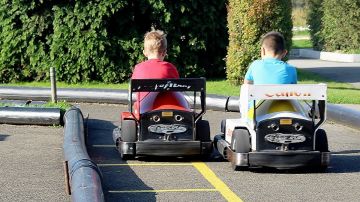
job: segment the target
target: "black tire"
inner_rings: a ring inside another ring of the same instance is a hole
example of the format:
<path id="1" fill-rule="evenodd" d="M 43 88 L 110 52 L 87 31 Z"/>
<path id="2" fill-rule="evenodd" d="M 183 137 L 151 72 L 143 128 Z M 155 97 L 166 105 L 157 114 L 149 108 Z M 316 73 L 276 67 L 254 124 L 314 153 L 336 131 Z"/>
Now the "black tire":
<path id="1" fill-rule="evenodd" d="M 123 154 L 121 151 L 120 153 L 121 159 L 126 161 L 127 160 L 131 160 L 135 158 L 135 156 L 130 154 Z"/>
<path id="2" fill-rule="evenodd" d="M 136 124 L 135 120 L 122 120 L 121 123 L 121 140 L 124 142 L 135 142 L 137 138 Z"/>
<path id="3" fill-rule="evenodd" d="M 231 143 L 231 147 L 234 152 L 241 153 L 246 153 L 250 152 L 250 136 L 249 132 L 245 129 L 236 129 L 233 131 Z"/>
<path id="4" fill-rule="evenodd" d="M 326 132 L 322 129 L 318 129 L 316 132 L 315 141 L 315 149 L 316 151 L 325 152 L 329 152 L 328 145 L 328 141 Z"/>
<path id="5" fill-rule="evenodd" d="M 221 121 L 221 131 L 224 135 L 226 131 L 226 120 L 225 119 Z"/>
<path id="6" fill-rule="evenodd" d="M 196 124 L 196 136 L 199 141 L 204 142 L 209 142 L 211 141 L 210 132 L 210 126 L 208 121 L 206 120 L 199 120 Z"/>

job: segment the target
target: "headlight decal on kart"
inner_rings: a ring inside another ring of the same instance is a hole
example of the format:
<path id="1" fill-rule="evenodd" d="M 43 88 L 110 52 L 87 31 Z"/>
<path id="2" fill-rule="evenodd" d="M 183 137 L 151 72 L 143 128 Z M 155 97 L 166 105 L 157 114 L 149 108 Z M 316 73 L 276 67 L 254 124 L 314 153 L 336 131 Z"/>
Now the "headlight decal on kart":
<path id="1" fill-rule="evenodd" d="M 270 142 L 284 144 L 297 143 L 301 143 L 305 141 L 306 139 L 306 137 L 302 134 L 289 134 L 276 133 L 272 134 L 269 134 L 265 136 L 265 140 L 266 140 Z"/>
<path id="2" fill-rule="evenodd" d="M 184 125 L 180 124 L 156 124 L 148 127 L 148 131 L 153 132 L 151 133 L 167 134 L 182 133 L 186 131 L 187 129 L 188 128 Z"/>

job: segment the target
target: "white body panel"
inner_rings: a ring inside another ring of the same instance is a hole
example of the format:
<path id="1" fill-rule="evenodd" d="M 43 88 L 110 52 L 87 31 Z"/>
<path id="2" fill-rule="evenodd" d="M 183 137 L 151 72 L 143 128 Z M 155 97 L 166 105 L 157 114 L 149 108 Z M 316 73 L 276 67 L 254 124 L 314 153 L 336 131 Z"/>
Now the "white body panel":
<path id="1" fill-rule="evenodd" d="M 232 134 L 235 128 L 247 128 L 250 134 L 251 140 L 251 147 L 252 151 L 256 151 L 256 132 L 254 128 L 254 123 L 248 113 L 250 107 L 253 103 L 254 100 L 266 100 L 256 110 L 256 122 L 268 119 L 286 117 L 291 117 L 300 119 L 311 120 L 308 114 L 310 108 L 305 107 L 304 104 L 300 103 L 301 100 L 326 100 L 327 96 L 327 84 L 298 84 L 256 85 L 245 84 L 241 86 L 240 103 L 241 118 L 237 119 L 227 119 L 226 124 L 225 139 L 230 145 L 231 143 Z M 283 111 L 268 113 L 272 100 L 287 100 L 293 108 L 293 111 Z"/>

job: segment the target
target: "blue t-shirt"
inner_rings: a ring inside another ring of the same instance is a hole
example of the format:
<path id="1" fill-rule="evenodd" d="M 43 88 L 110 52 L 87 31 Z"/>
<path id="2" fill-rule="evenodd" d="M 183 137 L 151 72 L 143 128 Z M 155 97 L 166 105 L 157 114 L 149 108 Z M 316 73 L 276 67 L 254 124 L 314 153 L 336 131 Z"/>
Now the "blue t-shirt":
<path id="1" fill-rule="evenodd" d="M 244 78 L 247 80 L 253 81 L 253 84 L 297 84 L 297 72 L 295 67 L 275 58 L 265 58 L 267 59 L 258 60 L 254 61 L 250 66 Z"/>

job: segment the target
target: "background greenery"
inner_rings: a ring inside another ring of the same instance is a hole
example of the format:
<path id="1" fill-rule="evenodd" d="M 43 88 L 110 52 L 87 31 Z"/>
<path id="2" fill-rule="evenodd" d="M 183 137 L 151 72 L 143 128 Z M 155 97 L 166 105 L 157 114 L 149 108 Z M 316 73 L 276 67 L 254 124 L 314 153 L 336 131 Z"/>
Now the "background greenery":
<path id="1" fill-rule="evenodd" d="M 360 53 L 360 4 L 360 0 L 344 0 L 340 1 L 334 0 L 309 0 L 309 8 L 308 21 L 311 31 L 310 31 L 313 44 L 316 49 L 325 51 L 349 53 Z"/>
<path id="2" fill-rule="evenodd" d="M 285 38 L 287 49 L 290 51 L 292 35 L 292 22 L 291 17 L 292 5 L 291 1 L 285 0 L 257 0 L 247 1 L 229 0 L 228 14 L 227 18 L 228 22 L 229 42 L 226 63 L 227 79 L 231 82 L 237 84 L 242 83 L 245 74 L 250 63 L 260 57 L 260 46 L 259 42 L 262 35 L 270 31 L 278 31 L 282 33 Z"/>
<path id="3" fill-rule="evenodd" d="M 183 77 L 200 76 L 212 77 L 225 75 L 224 59 L 228 42 L 226 23 L 226 0 L 209 1 L 205 0 L 183 1 L 155 0 L 111 0 L 105 1 L 97 0 L 83 1 L 79 0 L 71 1 L 56 1 L 50 0 L 46 1 L 0 0 L 0 83 L 4 83 L 16 81 L 40 81 L 48 78 L 48 68 L 54 66 L 57 70 L 59 80 L 69 83 L 96 81 L 111 83 L 120 83 L 128 79 L 135 64 L 143 60 L 142 49 L 143 35 L 152 28 L 167 30 L 169 47 L 167 59 L 175 64 Z"/>

